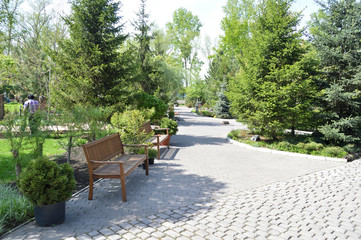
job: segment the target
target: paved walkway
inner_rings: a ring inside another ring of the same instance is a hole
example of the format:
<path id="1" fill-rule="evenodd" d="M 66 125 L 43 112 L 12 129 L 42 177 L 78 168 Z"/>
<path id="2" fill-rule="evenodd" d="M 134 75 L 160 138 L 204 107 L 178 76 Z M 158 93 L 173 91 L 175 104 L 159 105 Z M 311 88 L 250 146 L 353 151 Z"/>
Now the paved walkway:
<path id="1" fill-rule="evenodd" d="M 231 120 L 229 125 L 222 125 L 220 119 L 195 116 L 185 108 L 178 108 L 181 117 L 178 134 L 171 139 L 171 149 L 162 149 L 161 160 L 156 160 L 154 165 L 150 166 L 150 175 L 146 177 L 141 167 L 127 178 L 127 203 L 122 203 L 119 180 L 103 180 L 94 186 L 94 200 L 87 201 L 87 191 L 81 193 L 67 202 L 67 212 L 65 224 L 47 228 L 36 227 L 33 221 L 8 235 L 4 239 L 65 239 L 69 240 L 82 239 L 312 239 L 361 239 L 361 160 L 346 164 L 338 162 L 317 160 L 245 149 L 226 142 L 226 135 L 232 129 L 241 128 L 242 125 Z"/>

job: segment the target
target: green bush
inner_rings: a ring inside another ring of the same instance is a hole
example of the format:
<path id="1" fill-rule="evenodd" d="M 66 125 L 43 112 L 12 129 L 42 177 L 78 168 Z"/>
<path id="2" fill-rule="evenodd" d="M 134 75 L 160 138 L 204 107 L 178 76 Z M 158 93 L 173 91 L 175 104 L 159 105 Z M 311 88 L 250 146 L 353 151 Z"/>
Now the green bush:
<path id="1" fill-rule="evenodd" d="M 157 154 L 157 150 L 153 148 L 149 148 L 147 149 L 148 153 L 148 158 L 156 158 Z M 141 148 L 138 153 L 140 154 L 144 154 L 145 153 L 145 149 L 143 148 Z"/>
<path id="2" fill-rule="evenodd" d="M 33 210 L 33 206 L 29 200 L 23 196 L 15 189 L 9 186 L 4 185 L 0 183 L 0 235 L 6 231 L 14 227 L 18 224 L 26 221 L 34 216 Z"/>
<path id="3" fill-rule="evenodd" d="M 210 117 L 214 117 L 215 115 L 213 112 L 205 110 L 201 110 L 203 111 L 200 111 L 200 115 Z"/>
<path id="4" fill-rule="evenodd" d="M 324 148 L 321 152 L 322 156 L 335 157 L 341 158 L 347 155 L 347 153 L 344 149 L 340 147 L 335 147 L 336 146 L 332 147 L 328 147 Z"/>
<path id="5" fill-rule="evenodd" d="M 174 120 L 167 118 L 162 118 L 160 123 L 160 127 L 163 128 L 169 128 L 169 135 L 176 135 L 176 134 L 178 131 L 178 123 Z"/>
<path id="6" fill-rule="evenodd" d="M 322 143 L 310 142 L 305 144 L 304 143 L 304 148 L 307 152 L 311 153 L 309 152 L 319 151 L 323 149 L 324 147 Z"/>
<path id="7" fill-rule="evenodd" d="M 292 148 L 292 144 L 286 141 L 281 141 L 283 142 L 280 142 L 276 145 L 277 149 L 284 150 L 288 150 Z"/>
<path id="8" fill-rule="evenodd" d="M 137 110 L 127 110 L 122 113 L 115 113 L 111 118 L 111 122 L 112 126 L 116 128 L 120 133 L 121 138 L 124 143 L 129 144 L 142 144 L 147 142 L 147 141 L 154 133 L 139 132 L 139 130 L 145 122 L 149 120 L 149 112 Z"/>
<path id="9" fill-rule="evenodd" d="M 163 117 L 165 116 L 168 109 L 167 105 L 161 100 L 156 97 L 143 92 L 140 92 L 135 95 L 136 108 L 139 110 L 145 110 L 154 109 L 154 111 L 150 117 L 151 122 L 152 121 L 158 121 Z"/>
<path id="10" fill-rule="evenodd" d="M 43 157 L 33 160 L 30 164 L 20 176 L 19 184 L 19 188 L 24 195 L 26 197 L 36 206 L 48 205 L 64 201 L 68 199 L 72 196 L 72 191 L 75 189 L 76 183 L 74 179 L 73 170 L 69 163 L 59 165 L 55 162 L 48 159 L 48 158 Z"/>

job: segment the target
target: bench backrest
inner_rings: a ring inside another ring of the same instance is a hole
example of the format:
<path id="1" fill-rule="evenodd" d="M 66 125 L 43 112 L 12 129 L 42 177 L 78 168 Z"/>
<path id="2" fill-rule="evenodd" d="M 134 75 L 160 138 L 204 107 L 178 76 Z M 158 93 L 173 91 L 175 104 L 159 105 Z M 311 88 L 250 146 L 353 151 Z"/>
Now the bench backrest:
<path id="1" fill-rule="evenodd" d="M 122 154 L 124 154 L 124 148 L 122 143 L 120 137 L 119 133 L 116 133 L 86 144 L 82 146 L 88 163 L 89 165 L 91 160 L 96 161 L 106 161 L 110 160 L 116 156 Z M 95 169 L 98 165 L 92 165 Z"/>
<path id="2" fill-rule="evenodd" d="M 152 132 L 153 131 L 151 127 L 151 125 L 149 121 L 148 121 L 146 122 L 145 122 L 139 130 L 139 132 L 145 131 L 146 134 L 147 132 L 147 134 Z"/>

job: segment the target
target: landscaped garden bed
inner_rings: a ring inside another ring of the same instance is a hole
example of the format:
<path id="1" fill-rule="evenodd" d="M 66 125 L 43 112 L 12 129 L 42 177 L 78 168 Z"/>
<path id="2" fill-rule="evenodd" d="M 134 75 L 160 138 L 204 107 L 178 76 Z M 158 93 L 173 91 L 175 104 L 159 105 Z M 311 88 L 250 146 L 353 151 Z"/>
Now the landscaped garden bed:
<path id="1" fill-rule="evenodd" d="M 256 134 L 249 130 L 244 130 L 238 129 L 230 132 L 228 135 L 229 138 L 255 147 L 261 147 L 283 151 L 314 155 L 319 156 L 339 158 L 345 158 L 349 161 L 353 160 L 359 157 L 358 151 L 356 146 L 350 144 L 343 147 L 331 145 L 319 138 L 313 136 L 309 134 L 297 135 L 293 135 L 289 133 L 286 133 L 276 139 L 271 139 L 261 135 L 258 136 L 260 137 L 259 141 L 254 141 L 250 139 L 256 135 Z"/>

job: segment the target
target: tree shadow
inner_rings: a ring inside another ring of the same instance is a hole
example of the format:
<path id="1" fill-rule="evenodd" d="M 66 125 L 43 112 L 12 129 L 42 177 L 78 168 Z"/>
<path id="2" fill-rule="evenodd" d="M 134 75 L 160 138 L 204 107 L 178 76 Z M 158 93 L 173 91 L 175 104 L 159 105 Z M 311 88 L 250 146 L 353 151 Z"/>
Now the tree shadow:
<path id="1" fill-rule="evenodd" d="M 162 148 L 162 159 L 156 160 L 154 165 L 150 165 L 149 170 L 149 174 L 147 177 L 143 168 L 138 168 L 126 178 L 126 182 L 127 202 L 122 202 L 120 179 L 105 179 L 96 183 L 94 187 L 94 193 L 93 200 L 89 201 L 87 189 L 69 200 L 66 209 L 66 219 L 64 224 L 58 225 L 51 228 L 45 229 L 35 226 L 34 222 L 29 223 L 25 228 L 26 234 L 38 234 L 40 229 L 43 237 L 59 237 L 63 238 L 90 232 L 111 226 L 121 226 L 122 223 L 131 221 L 137 219 L 142 219 L 159 214 L 169 213 L 176 209 L 187 208 L 187 215 L 196 216 L 197 212 L 205 209 L 209 210 L 208 206 L 213 204 L 218 195 L 225 192 L 226 184 L 206 176 L 201 176 L 189 173 L 173 160 L 178 160 L 177 155 L 180 149 L 176 148 L 166 149 Z M 177 222 L 182 215 L 173 213 L 166 221 Z M 153 222 L 153 227 L 157 227 L 154 224 L 160 224 Z"/>
<path id="2" fill-rule="evenodd" d="M 226 138 L 218 137 L 199 136 L 181 135 L 174 135 L 176 136 L 172 136 L 171 142 L 171 146 L 170 147 L 174 146 L 179 147 L 186 147 L 198 145 L 221 145 L 225 143 L 226 143 Z"/>

